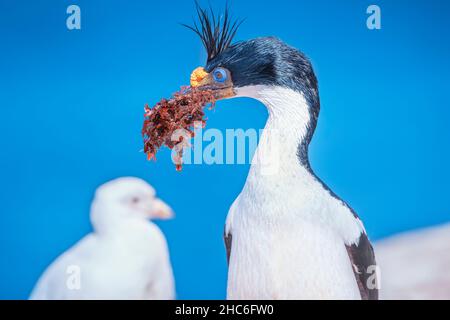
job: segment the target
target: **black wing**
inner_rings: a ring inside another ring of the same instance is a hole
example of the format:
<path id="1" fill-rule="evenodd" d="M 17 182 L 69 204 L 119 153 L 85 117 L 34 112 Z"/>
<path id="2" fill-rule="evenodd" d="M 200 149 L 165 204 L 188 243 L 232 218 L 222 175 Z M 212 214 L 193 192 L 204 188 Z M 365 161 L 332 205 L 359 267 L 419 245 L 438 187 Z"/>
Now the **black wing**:
<path id="1" fill-rule="evenodd" d="M 228 232 L 228 235 L 225 231 L 224 236 L 224 240 L 226 248 L 227 258 L 227 262 L 229 265 L 231 251 L 232 243 L 232 236 L 231 232 Z"/>
<path id="2" fill-rule="evenodd" d="M 345 245 L 352 264 L 358 286 L 363 300 L 378 300 L 378 291 L 375 255 L 371 244 L 366 234 L 362 232 L 358 244 L 354 244 L 350 246 Z"/>

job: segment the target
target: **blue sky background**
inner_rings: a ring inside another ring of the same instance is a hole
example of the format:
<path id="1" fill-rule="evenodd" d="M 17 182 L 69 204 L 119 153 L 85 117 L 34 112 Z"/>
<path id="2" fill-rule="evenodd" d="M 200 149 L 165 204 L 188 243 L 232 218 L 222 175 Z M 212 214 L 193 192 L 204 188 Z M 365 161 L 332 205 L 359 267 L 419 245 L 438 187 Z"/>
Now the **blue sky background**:
<path id="1" fill-rule="evenodd" d="M 242 188 L 248 171 L 248 165 L 185 166 L 181 173 L 175 171 L 167 150 L 158 156 L 158 162 L 147 162 L 141 151 L 142 107 L 147 102 L 152 104 L 187 83 L 192 69 L 204 63 L 205 55 L 198 38 L 177 23 L 190 22 L 195 12 L 192 1 L 108 1 L 104 0 L 40 1 L 0 0 L 0 7 L 0 180 L 0 298 L 26 298 L 40 274 L 53 259 L 92 229 L 87 214 L 95 186 L 117 176 L 132 175 L 144 178 L 155 186 L 159 195 L 176 210 L 176 220 L 159 223 L 168 238 L 176 277 L 178 298 L 225 298 L 226 280 L 226 261 L 222 237 L 223 225 L 229 207 Z M 304 1 L 234 1 L 230 3 L 234 16 L 247 18 L 236 36 L 238 40 L 267 35 L 275 35 L 306 53 L 312 60 L 319 79 L 322 107 L 318 128 L 311 147 L 312 164 L 318 175 L 360 214 L 372 239 L 378 239 L 401 231 L 450 221 L 449 170 L 450 62 L 449 21 L 450 1 L 372 1 L 382 8 L 382 31 L 371 31 L 366 28 L 366 9 L 372 2 L 361 0 L 333 1 L 324 0 Z M 254 100 L 221 101 L 209 116 L 208 128 L 263 128 L 267 115 L 265 108 Z M 71 4 L 80 5 L 82 12 L 82 31 L 69 31 L 66 27 L 66 7 Z M 223 8 L 224 1 L 211 1 L 214 7 Z"/>

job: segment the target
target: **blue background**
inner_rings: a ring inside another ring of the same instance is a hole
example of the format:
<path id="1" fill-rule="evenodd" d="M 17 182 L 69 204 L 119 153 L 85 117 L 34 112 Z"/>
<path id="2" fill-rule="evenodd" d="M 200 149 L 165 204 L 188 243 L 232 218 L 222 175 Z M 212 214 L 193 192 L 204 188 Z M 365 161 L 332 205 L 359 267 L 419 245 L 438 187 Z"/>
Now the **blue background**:
<path id="1" fill-rule="evenodd" d="M 223 225 L 229 207 L 242 188 L 248 171 L 248 165 L 186 165 L 181 173 L 174 170 L 168 150 L 159 155 L 157 162 L 146 162 L 140 135 L 143 103 L 153 103 L 187 83 L 192 69 L 204 63 L 205 55 L 198 38 L 177 23 L 189 23 L 195 14 L 192 1 L 32 1 L 0 0 L 0 103 L 1 108 L 0 207 L 0 298 L 26 298 L 40 274 L 53 259 L 91 230 L 88 215 L 89 204 L 95 187 L 113 177 L 132 175 L 144 178 L 155 186 L 159 195 L 176 210 L 176 220 L 159 223 L 168 238 L 176 277 L 178 298 L 226 298 L 226 261 L 222 238 Z M 404 230 L 450 221 L 449 179 L 450 53 L 449 28 L 450 1 L 373 1 L 382 8 L 382 30 L 372 32 L 366 28 L 366 8 L 372 1 L 357 0 L 337 1 L 236 1 L 231 2 L 233 15 L 247 18 L 238 33 L 237 40 L 267 35 L 275 35 L 306 53 L 312 60 L 320 82 L 322 109 L 319 124 L 311 148 L 312 164 L 318 175 L 360 214 L 373 240 Z M 263 128 L 267 115 L 264 106 L 251 99 L 222 101 L 209 116 L 208 128 Z M 66 27 L 66 7 L 74 3 L 82 9 L 82 30 L 69 31 Z M 212 1 L 214 8 L 223 9 L 224 1 Z"/>

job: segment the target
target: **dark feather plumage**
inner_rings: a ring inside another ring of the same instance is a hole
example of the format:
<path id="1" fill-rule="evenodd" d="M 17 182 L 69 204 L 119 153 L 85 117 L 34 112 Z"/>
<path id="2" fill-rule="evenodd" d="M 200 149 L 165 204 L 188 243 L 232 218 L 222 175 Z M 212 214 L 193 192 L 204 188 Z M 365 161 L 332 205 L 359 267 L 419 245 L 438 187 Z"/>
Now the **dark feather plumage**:
<path id="1" fill-rule="evenodd" d="M 201 8 L 197 1 L 195 1 L 200 28 L 195 20 L 193 26 L 181 24 L 195 32 L 200 38 L 207 52 L 207 63 L 215 57 L 225 51 L 230 46 L 239 26 L 244 21 L 232 21 L 229 14 L 228 6 L 226 6 L 223 16 L 215 15 L 211 7 L 207 10 Z"/>

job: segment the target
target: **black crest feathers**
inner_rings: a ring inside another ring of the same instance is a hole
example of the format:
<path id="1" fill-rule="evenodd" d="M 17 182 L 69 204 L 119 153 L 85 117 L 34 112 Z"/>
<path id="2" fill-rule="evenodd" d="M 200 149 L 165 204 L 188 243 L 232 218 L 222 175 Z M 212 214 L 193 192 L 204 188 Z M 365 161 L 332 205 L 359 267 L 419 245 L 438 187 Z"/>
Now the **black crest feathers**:
<path id="1" fill-rule="evenodd" d="M 196 9 L 200 26 L 200 28 L 195 20 L 193 26 L 182 24 L 184 26 L 192 30 L 199 36 L 207 52 L 207 62 L 208 62 L 224 51 L 230 46 L 238 28 L 243 21 L 231 21 L 229 14 L 228 6 L 226 6 L 223 16 L 215 15 L 211 7 L 207 10 L 200 7 L 197 1 L 195 1 Z"/>

